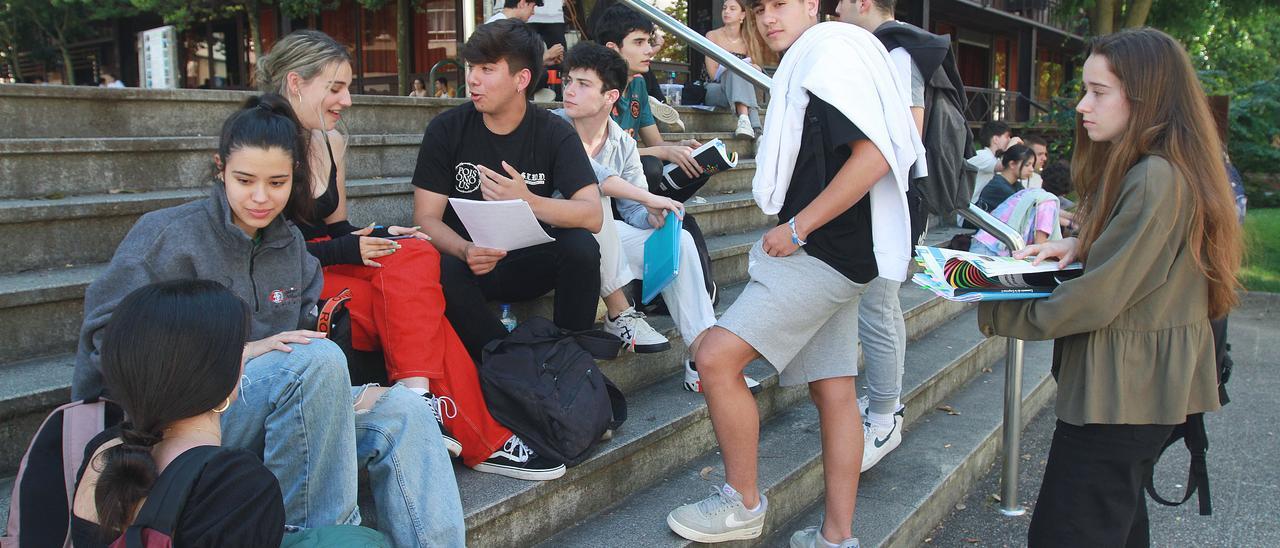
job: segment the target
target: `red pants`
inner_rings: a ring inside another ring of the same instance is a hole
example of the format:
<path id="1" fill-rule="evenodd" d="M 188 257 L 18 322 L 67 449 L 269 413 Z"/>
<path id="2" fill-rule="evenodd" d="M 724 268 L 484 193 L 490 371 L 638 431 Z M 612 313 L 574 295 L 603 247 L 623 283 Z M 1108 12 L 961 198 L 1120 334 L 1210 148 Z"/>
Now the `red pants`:
<path id="1" fill-rule="evenodd" d="M 445 303 L 439 282 L 440 258 L 437 250 L 428 242 L 403 238 L 400 251 L 378 259 L 382 269 L 360 265 L 334 265 L 324 268 L 323 300 L 335 296 L 344 289 L 351 289 L 352 299 L 346 303 L 351 317 L 353 346 L 360 351 L 380 351 L 384 353 L 389 380 L 393 382 L 408 377 L 428 377 L 431 392 L 444 399 L 441 408 L 445 426 L 463 447 L 462 458 L 469 468 L 487 459 L 512 436 L 512 432 L 495 421 L 487 410 L 480 387 L 476 366 L 444 314 Z"/>

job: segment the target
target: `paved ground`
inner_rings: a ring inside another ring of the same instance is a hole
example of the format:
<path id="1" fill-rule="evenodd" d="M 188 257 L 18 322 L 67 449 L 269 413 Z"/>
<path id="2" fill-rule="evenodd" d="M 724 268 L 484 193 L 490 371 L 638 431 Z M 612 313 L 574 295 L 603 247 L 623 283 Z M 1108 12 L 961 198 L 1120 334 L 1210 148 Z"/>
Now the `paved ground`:
<path id="1" fill-rule="evenodd" d="M 1280 452 L 1280 406 L 1276 406 L 1280 388 L 1280 295 L 1248 295 L 1242 307 L 1232 313 L 1228 331 L 1236 368 L 1227 386 L 1233 401 L 1220 412 L 1210 414 L 1207 421 L 1211 449 L 1208 458 L 1214 515 L 1199 516 L 1195 498 L 1179 508 L 1169 508 L 1150 503 L 1152 546 L 1241 547 L 1280 546 Z M 1031 512 L 1018 518 L 1000 515 L 994 495 L 999 492 L 999 461 L 926 542 L 936 546 L 1024 546 Z M 1020 496 L 1028 509 L 1033 509 L 1054 425 L 1052 405 L 1031 421 L 1023 436 Z M 1172 446 L 1156 470 L 1156 485 L 1167 499 L 1183 493 L 1188 458 L 1182 443 Z"/>

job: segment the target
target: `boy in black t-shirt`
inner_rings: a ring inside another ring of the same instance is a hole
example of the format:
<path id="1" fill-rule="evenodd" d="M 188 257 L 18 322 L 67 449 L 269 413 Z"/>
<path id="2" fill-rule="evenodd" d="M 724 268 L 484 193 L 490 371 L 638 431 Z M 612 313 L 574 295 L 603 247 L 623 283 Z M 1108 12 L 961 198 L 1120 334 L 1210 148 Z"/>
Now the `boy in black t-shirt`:
<path id="1" fill-rule="evenodd" d="M 433 119 L 426 129 L 413 178 L 415 189 L 414 218 L 441 253 L 441 281 L 446 302 L 446 315 L 470 353 L 478 360 L 484 345 L 507 334 L 498 317 L 486 305 L 487 299 L 509 302 L 531 300 L 555 289 L 554 323 L 564 329 L 587 330 L 594 324 L 600 282 L 598 245 L 592 233 L 600 231 L 603 219 L 596 177 L 574 130 L 567 122 L 528 102 L 527 94 L 541 68 L 543 43 L 537 33 L 520 20 L 506 19 L 480 26 L 462 48 L 462 55 L 470 66 L 467 88 L 472 102 L 451 109 Z M 508 252 L 476 246 L 448 203 L 449 197 L 477 200 L 526 200 L 554 242 Z M 564 198 L 552 197 L 557 190 Z"/>
<path id="2" fill-rule="evenodd" d="M 780 222 L 750 250 L 750 280 L 734 304 L 705 335 L 696 358 L 711 419 L 725 465 L 726 484 L 710 498 L 674 509 L 667 517 L 668 526 L 679 535 L 698 542 L 718 542 L 756 538 L 762 534 L 768 503 L 758 484 L 759 418 L 756 404 L 741 377 L 746 364 L 761 356 L 777 369 L 781 386 L 806 384 L 819 413 L 825 486 L 824 524 L 795 532 L 790 541 L 791 547 L 858 546 L 851 527 L 864 445 L 855 387 L 859 301 L 868 283 L 880 275 L 899 282 L 906 278 L 910 229 L 905 194 L 908 172 L 923 150 L 909 112 L 909 103 L 882 45 L 866 30 L 840 23 L 817 24 L 818 0 L 747 0 L 768 47 L 784 55 L 770 91 L 774 100 L 761 141 L 752 193 L 766 214 L 777 214 Z"/>

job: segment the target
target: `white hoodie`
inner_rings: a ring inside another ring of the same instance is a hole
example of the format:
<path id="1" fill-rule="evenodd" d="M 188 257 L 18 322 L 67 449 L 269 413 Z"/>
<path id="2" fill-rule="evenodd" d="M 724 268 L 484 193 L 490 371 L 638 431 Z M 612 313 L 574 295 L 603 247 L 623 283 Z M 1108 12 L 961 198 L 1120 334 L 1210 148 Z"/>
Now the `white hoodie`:
<path id="1" fill-rule="evenodd" d="M 837 109 L 860 129 L 883 155 L 890 167 L 890 172 L 874 184 L 869 193 L 871 199 L 873 244 L 879 276 L 896 281 L 905 281 L 910 259 L 910 222 L 905 193 L 910 178 L 925 176 L 924 150 L 909 109 L 909 83 L 898 77 L 889 54 L 873 34 L 857 26 L 829 21 L 811 27 L 787 50 L 772 81 L 770 106 L 757 156 L 757 170 L 753 182 L 753 195 L 765 214 L 776 215 L 782 207 L 793 172 L 802 136 L 804 115 L 810 92 Z"/>

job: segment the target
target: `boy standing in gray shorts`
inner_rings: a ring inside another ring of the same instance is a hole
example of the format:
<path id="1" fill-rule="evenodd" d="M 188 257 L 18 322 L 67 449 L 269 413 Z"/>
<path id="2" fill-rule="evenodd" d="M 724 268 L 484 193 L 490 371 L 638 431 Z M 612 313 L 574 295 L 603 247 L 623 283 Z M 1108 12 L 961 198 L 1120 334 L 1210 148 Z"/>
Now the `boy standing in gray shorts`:
<path id="1" fill-rule="evenodd" d="M 824 524 L 794 533 L 792 547 L 858 546 L 851 529 L 864 444 L 855 389 L 859 300 L 868 283 L 879 276 L 900 281 L 906 278 L 910 233 L 905 194 L 909 170 L 923 152 L 900 81 L 883 46 L 866 30 L 839 23 L 817 24 L 818 0 L 754 0 L 751 4 L 760 33 L 773 51 L 787 52 L 771 86 L 772 107 L 762 135 L 753 192 L 761 208 L 781 221 L 750 250 L 748 286 L 715 326 L 707 331 L 696 358 L 713 426 L 725 464 L 726 484 L 708 499 L 674 509 L 666 519 L 673 532 L 696 542 L 717 542 L 756 538 L 762 533 L 768 502 L 758 488 L 759 413 L 741 374 L 748 363 L 762 356 L 780 372 L 780 385 L 806 384 L 820 415 L 826 508 Z"/>

